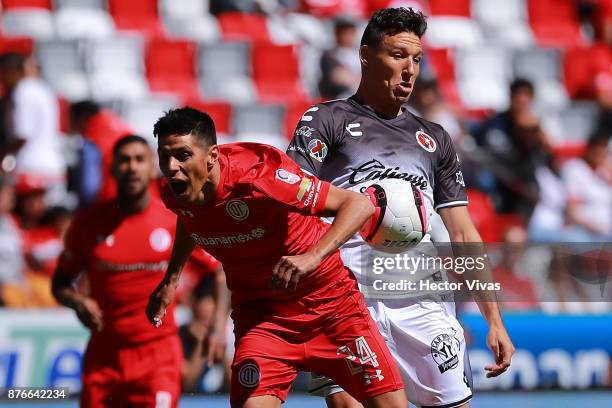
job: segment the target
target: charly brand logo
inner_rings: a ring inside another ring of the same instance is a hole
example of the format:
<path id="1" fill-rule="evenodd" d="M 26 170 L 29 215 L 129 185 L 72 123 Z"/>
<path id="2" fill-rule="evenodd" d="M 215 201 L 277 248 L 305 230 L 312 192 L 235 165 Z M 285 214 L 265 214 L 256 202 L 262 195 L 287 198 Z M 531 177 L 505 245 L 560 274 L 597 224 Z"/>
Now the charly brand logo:
<path id="1" fill-rule="evenodd" d="M 380 161 L 374 159 L 360 165 L 359 167 L 350 169 L 352 172 L 349 177 L 349 184 L 357 184 L 373 180 L 382 180 L 388 178 L 392 178 L 406 180 L 421 190 L 425 190 L 428 186 L 428 182 L 422 175 L 418 176 L 411 174 L 401 172 L 399 167 L 390 168 L 383 165 Z"/>
<path id="2" fill-rule="evenodd" d="M 417 131 L 415 135 L 417 143 L 425 150 L 431 153 L 435 152 L 437 146 L 435 140 L 429 135 L 422 131 Z"/>
<path id="3" fill-rule="evenodd" d="M 317 106 L 313 107 L 312 107 L 305 111 L 301 119 L 302 122 L 308 122 L 313 120 L 313 116 L 309 115 L 310 112 L 315 112 L 319 110 L 319 107 L 315 107 Z"/>
<path id="4" fill-rule="evenodd" d="M 363 132 L 355 129 L 359 129 L 361 125 L 360 123 L 351 123 L 346 126 L 346 129 L 352 137 L 359 137 L 363 135 Z"/>
<path id="5" fill-rule="evenodd" d="M 244 220 L 248 217 L 249 213 L 249 208 L 245 202 L 237 199 L 234 199 L 229 201 L 226 205 L 226 210 L 229 216 L 236 220 L 240 221 Z"/>
<path id="6" fill-rule="evenodd" d="M 435 337 L 431 344 L 431 353 L 434 360 L 438 366 L 440 373 L 443 373 L 458 366 L 460 346 L 459 340 L 454 336 L 447 334 L 442 334 Z"/>

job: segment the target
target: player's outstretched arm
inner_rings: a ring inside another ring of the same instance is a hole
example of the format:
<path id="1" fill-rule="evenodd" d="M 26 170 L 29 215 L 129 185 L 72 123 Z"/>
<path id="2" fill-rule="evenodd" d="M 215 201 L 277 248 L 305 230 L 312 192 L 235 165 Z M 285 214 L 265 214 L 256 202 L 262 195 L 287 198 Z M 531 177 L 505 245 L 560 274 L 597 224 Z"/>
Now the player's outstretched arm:
<path id="1" fill-rule="evenodd" d="M 338 188 L 331 185 L 323 210 L 318 216 L 331 216 L 335 217 L 331 226 L 316 244 L 312 246 L 308 252 L 294 256 L 283 256 L 274 267 L 270 285 L 274 288 L 288 288 L 295 290 L 300 277 L 312 271 L 328 256 L 336 250 L 358 231 L 375 210 L 371 202 L 366 197 L 356 193 Z"/>
<path id="2" fill-rule="evenodd" d="M 178 285 L 180 274 L 192 251 L 195 245 L 191 237 L 187 234 L 181 221 L 178 219 L 173 247 L 167 271 L 163 279 L 150 297 L 146 309 L 147 319 L 156 327 L 160 327 L 167 308 L 171 303 L 174 297 L 175 290 Z"/>
<path id="3" fill-rule="evenodd" d="M 510 365 L 511 359 L 515 349 L 511 341 L 502 319 L 496 296 L 493 291 L 479 290 L 471 292 L 477 304 L 489 327 L 489 332 L 487 338 L 487 345 L 494 354 L 495 364 L 486 366 L 487 377 L 495 377 L 506 371 Z M 481 238 L 470 217 L 466 206 L 443 208 L 438 211 L 450 235 L 452 242 L 456 244 L 469 244 L 467 245 L 453 245 L 454 256 L 477 257 L 481 257 L 486 260 L 486 252 Z M 465 280 L 478 280 L 482 282 L 492 282 L 492 276 L 489 262 L 484 262 L 485 269 L 467 270 L 460 276 Z"/>
<path id="4" fill-rule="evenodd" d="M 73 274 L 62 268 L 58 267 L 55 272 L 52 279 L 52 293 L 55 299 L 61 304 L 74 310 L 82 324 L 92 330 L 99 331 L 103 329 L 103 314 L 97 303 L 94 299 L 90 298 L 79 293 L 74 286 L 74 281 L 78 274 Z"/>

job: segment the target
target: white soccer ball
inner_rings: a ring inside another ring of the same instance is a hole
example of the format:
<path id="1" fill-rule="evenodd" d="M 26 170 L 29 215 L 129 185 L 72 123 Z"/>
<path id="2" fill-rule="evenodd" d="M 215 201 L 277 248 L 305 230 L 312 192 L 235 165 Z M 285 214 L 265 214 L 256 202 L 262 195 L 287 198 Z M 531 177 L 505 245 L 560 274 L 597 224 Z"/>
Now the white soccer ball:
<path id="1" fill-rule="evenodd" d="M 400 179 L 386 179 L 376 181 L 365 188 L 364 194 L 370 198 L 376 209 L 375 213 L 364 225 L 360 231 L 361 237 L 372 247 L 383 252 L 396 253 L 404 252 L 423 239 L 428 230 L 428 220 L 424 197 L 421 191 L 408 181 Z"/>

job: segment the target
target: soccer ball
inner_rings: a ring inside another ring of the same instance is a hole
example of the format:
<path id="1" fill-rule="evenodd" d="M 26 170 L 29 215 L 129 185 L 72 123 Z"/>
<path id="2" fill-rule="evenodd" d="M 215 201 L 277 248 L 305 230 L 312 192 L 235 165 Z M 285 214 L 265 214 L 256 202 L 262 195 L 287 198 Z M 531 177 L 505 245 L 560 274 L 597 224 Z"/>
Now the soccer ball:
<path id="1" fill-rule="evenodd" d="M 427 212 L 425 205 L 425 200 L 421 191 L 409 182 L 401 179 L 385 179 L 377 181 L 366 188 L 364 193 L 372 202 L 376 209 L 375 213 L 364 225 L 360 231 L 361 237 L 372 247 L 383 252 L 398 253 L 405 251 L 415 244 L 420 242 L 427 232 L 428 225 Z"/>

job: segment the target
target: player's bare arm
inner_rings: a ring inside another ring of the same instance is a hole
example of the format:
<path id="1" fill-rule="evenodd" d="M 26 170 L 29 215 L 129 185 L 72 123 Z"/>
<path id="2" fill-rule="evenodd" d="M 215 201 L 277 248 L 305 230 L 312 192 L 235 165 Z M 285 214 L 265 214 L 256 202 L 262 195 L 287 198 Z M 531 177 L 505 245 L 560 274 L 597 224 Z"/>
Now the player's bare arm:
<path id="1" fill-rule="evenodd" d="M 370 201 L 362 195 L 346 190 L 331 186 L 323 211 L 319 216 L 335 216 L 334 220 L 330 228 L 308 252 L 299 255 L 282 257 L 274 268 L 271 280 L 271 287 L 295 290 L 299 280 L 302 276 L 312 271 L 328 256 L 336 250 L 358 231 L 359 229 L 374 212 L 374 208 Z"/>
<path id="2" fill-rule="evenodd" d="M 206 357 L 208 366 L 212 366 L 214 362 L 222 361 L 225 353 L 226 345 L 226 338 L 225 336 L 226 324 L 230 308 L 230 293 L 227 287 L 225 274 L 221 265 L 215 272 L 215 289 L 213 294 L 215 302 L 215 314 L 214 319 L 203 343 L 203 353 Z"/>
<path id="3" fill-rule="evenodd" d="M 489 329 L 487 337 L 487 345 L 494 354 L 495 364 L 488 365 L 484 368 L 488 371 L 487 377 L 495 377 L 506 371 L 510 365 L 515 349 L 504 325 L 496 298 L 493 292 L 485 291 L 474 291 L 473 295 L 483 316 L 487 322 Z M 450 235 L 452 243 L 468 243 L 473 244 L 482 243 L 482 240 L 471 220 L 466 206 L 443 208 L 438 211 Z M 467 271 L 462 275 L 462 279 L 475 279 L 492 281 L 490 266 L 486 263 L 485 270 Z M 467 246 L 453 246 L 453 252 L 470 252 L 466 256 L 478 256 L 485 253 L 484 246 L 476 245 Z"/>
<path id="4" fill-rule="evenodd" d="M 156 327 L 160 327 L 167 308 L 171 303 L 174 297 L 175 291 L 179 281 L 181 271 L 191 254 L 195 245 L 192 239 L 186 232 L 181 221 L 177 220 L 176 234 L 171 256 L 166 274 L 156 289 L 151 295 L 146 309 L 147 319 Z"/>
<path id="5" fill-rule="evenodd" d="M 78 277 L 60 268 L 58 268 L 55 273 L 52 280 L 52 294 L 59 303 L 74 310 L 82 324 L 92 330 L 101 331 L 103 328 L 103 313 L 95 300 L 79 293 L 74 286 L 74 280 Z"/>

